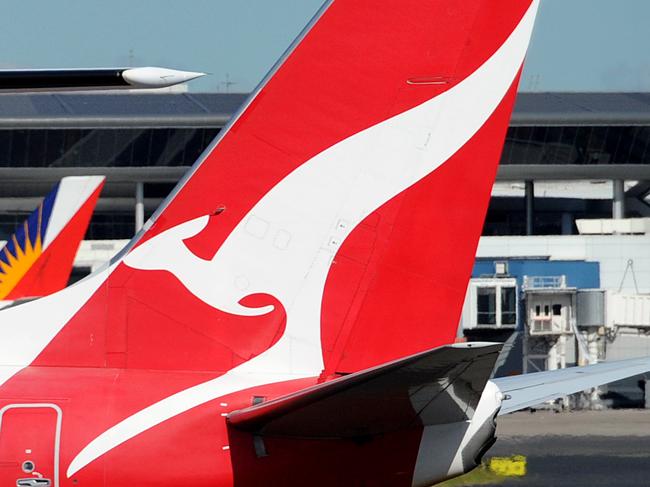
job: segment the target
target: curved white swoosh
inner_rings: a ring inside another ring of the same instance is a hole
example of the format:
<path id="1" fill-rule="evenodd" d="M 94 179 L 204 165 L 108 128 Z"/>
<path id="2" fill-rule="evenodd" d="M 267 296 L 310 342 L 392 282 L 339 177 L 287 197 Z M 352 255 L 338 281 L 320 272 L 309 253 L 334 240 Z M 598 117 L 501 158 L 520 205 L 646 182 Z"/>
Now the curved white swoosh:
<path id="1" fill-rule="evenodd" d="M 414 108 L 356 134 L 325 150 L 300 166 L 263 197 L 231 233 L 212 260 L 200 259 L 187 250 L 182 240 L 200 232 L 207 223 L 207 216 L 192 220 L 160 234 L 134 249 L 124 260 L 127 265 L 140 269 L 162 269 L 173 273 L 189 291 L 209 305 L 229 313 L 247 315 L 260 315 L 268 312 L 269 308 L 251 309 L 239 304 L 241 298 L 254 293 L 268 293 L 282 302 L 287 312 L 286 330 L 280 340 L 267 351 L 221 376 L 168 397 L 132 415 L 103 433 L 87 445 L 70 464 L 67 473 L 69 477 L 101 455 L 145 430 L 194 407 L 227 394 L 262 384 L 318 375 L 323 367 L 320 340 L 320 308 L 325 282 L 333 256 L 350 232 L 371 212 L 436 169 L 461 148 L 484 124 L 505 96 L 522 64 L 532 30 L 537 7 L 536 0 L 508 39 L 495 54 L 470 76 L 446 92 Z"/>

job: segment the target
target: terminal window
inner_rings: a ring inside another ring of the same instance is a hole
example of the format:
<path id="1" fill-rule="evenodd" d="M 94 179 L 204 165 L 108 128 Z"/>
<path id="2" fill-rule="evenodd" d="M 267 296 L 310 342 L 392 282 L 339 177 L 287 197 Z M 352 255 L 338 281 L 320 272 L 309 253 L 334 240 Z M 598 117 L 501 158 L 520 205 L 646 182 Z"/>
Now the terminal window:
<path id="1" fill-rule="evenodd" d="M 518 316 L 517 284 L 514 278 L 497 278 L 495 279 L 480 279 L 481 283 L 475 282 L 471 283 L 469 297 L 472 316 L 466 324 L 470 327 L 492 328 L 509 327 L 516 327 Z"/>
<path id="2" fill-rule="evenodd" d="M 496 287 L 479 287 L 477 290 L 477 325 L 496 325 Z"/>
<path id="3" fill-rule="evenodd" d="M 516 325 L 516 289 L 513 285 L 512 287 L 500 287 L 501 295 L 501 325 Z"/>

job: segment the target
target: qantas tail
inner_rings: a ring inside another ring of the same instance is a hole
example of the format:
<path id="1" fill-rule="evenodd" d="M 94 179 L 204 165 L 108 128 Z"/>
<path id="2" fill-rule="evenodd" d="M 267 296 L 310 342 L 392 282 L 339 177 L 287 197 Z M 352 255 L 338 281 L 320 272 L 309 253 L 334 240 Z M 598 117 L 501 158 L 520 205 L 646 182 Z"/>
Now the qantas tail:
<path id="1" fill-rule="evenodd" d="M 454 341 L 456 328 L 538 4 L 537 0 L 514 0 L 495 6 L 491 0 L 470 0 L 459 2 L 408 0 L 339 0 L 328 2 L 136 238 L 106 269 L 60 293 L 22 308 L 21 328 L 30 338 L 21 349 L 3 350 L 6 341 L 0 335 L 0 356 L 18 364 L 121 367 L 152 370 L 267 371 L 277 379 L 348 374 Z M 92 348 L 81 336 L 93 336 Z"/>
<path id="2" fill-rule="evenodd" d="M 40 306 L 66 301 L 68 311 L 49 312 L 41 348 L 32 343 L 36 356 L 27 355 L 22 359 L 55 365 L 75 357 L 87 357 L 87 363 L 149 369 L 226 371 L 242 365 L 289 374 L 328 376 L 356 371 L 454 341 L 455 332 L 537 8 L 537 0 L 516 0 L 495 8 L 490 0 L 450 2 L 340 0 L 328 3 L 150 221 L 140 236 L 103 272 Z M 94 355 L 67 353 L 76 346 L 66 338 L 78 328 L 105 340 L 106 348 L 97 347 Z"/>
<path id="3" fill-rule="evenodd" d="M 66 286 L 72 269 L 74 259 L 80 243 L 85 233 L 104 181 L 104 176 L 64 177 L 44 199 L 41 203 L 8 239 L 4 247 L 0 251 L 0 300 L 16 300 L 24 298 L 46 296 L 62 289 Z"/>
<path id="4" fill-rule="evenodd" d="M 185 325 L 210 336 L 201 363 L 182 364 L 229 370 L 274 347 L 287 360 L 260 359 L 259 369 L 278 366 L 283 370 L 329 376 L 356 371 L 454 341 L 460 312 L 535 16 L 537 1 L 513 1 L 495 8 L 493 2 L 340 1 L 332 2 L 209 150 L 150 223 L 144 235 L 118 265 L 112 277 L 131 275 L 129 316 L 155 314 L 168 324 L 162 328 L 165 340 L 175 347 Z M 179 297 L 183 306 L 152 298 L 153 293 Z M 171 349 L 157 357 L 175 356 Z M 193 337 L 185 336 L 191 348 Z"/>

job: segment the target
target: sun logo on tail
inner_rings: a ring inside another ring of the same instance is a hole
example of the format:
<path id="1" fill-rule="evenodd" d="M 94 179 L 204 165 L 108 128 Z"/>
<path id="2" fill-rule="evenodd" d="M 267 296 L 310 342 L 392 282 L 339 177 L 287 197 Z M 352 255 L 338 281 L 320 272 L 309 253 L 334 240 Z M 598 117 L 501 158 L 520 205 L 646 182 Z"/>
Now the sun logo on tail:
<path id="1" fill-rule="evenodd" d="M 0 300 L 6 299 L 32 266 L 42 253 L 42 214 L 43 208 L 41 203 L 38 209 L 38 216 L 36 220 L 29 219 L 25 221 L 21 227 L 19 227 L 15 234 L 10 237 L 5 246 L 0 252 Z"/>

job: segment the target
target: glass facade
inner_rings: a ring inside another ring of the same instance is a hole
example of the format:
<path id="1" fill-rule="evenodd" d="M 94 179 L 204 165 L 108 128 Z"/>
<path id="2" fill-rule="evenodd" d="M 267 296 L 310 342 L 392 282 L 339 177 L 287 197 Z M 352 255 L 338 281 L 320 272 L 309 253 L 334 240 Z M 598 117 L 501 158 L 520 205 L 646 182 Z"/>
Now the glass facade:
<path id="1" fill-rule="evenodd" d="M 108 212 L 102 211 L 94 211 L 85 239 L 93 240 L 112 239 L 128 239 L 132 237 L 134 233 L 135 224 L 133 211 L 112 211 Z M 29 212 L 13 212 L 9 213 L 0 213 L 0 241 L 4 241 L 15 232 L 16 228 L 29 216 Z"/>
<path id="2" fill-rule="evenodd" d="M 0 241 L 6 241 L 16 230 L 18 226 L 23 223 L 30 213 L 28 212 L 17 212 L 13 213 L 5 214 L 0 212 Z"/>
<path id="3" fill-rule="evenodd" d="M 650 127 L 646 126 L 518 126 L 509 128 L 500 164 L 650 164 Z"/>
<path id="4" fill-rule="evenodd" d="M 212 127 L 186 128 L 174 128 L 30 129 L 0 129 L 0 168 L 115 167 L 178 167 L 191 166 L 221 129 Z M 528 164 L 650 164 L 650 126 L 577 126 L 513 126 L 508 130 L 501 161 L 505 165 Z M 535 234 L 556 234 L 575 233 L 574 218 L 608 218 L 611 214 L 611 203 L 602 201 L 570 200 L 561 210 L 542 201 L 535 203 Z M 526 230 L 524 198 L 492 198 L 483 231 L 483 235 L 524 235 Z M 134 226 L 134 213 L 124 206 L 110 210 L 105 207 L 94 213 L 87 236 L 88 239 L 123 239 L 132 237 Z M 167 195 L 175 184 L 150 183 L 144 182 L 145 197 L 152 205 Z M 6 212 L 0 215 L 0 239 L 11 233 L 27 214 Z"/>
<path id="5" fill-rule="evenodd" d="M 90 240 L 130 239 L 135 234 L 135 218 L 134 211 L 127 212 L 125 211 L 117 211 L 105 212 L 95 211 L 91 219 L 85 239 Z"/>
<path id="6" fill-rule="evenodd" d="M 533 227 L 535 235 L 550 235 L 577 234 L 577 228 L 574 223 L 575 219 L 588 218 L 612 218 L 611 200 L 556 199 L 548 198 L 552 202 L 547 203 L 544 198 L 536 198 Z M 493 197 L 488 208 L 482 234 L 486 236 L 513 235 L 526 235 L 526 213 L 523 198 L 507 197 L 495 198 Z M 628 210 L 628 215 L 632 217 L 637 216 L 633 210 Z M 568 218 L 569 223 L 564 223 L 562 218 Z"/>
<path id="7" fill-rule="evenodd" d="M 62 167 L 73 166 L 88 167 L 116 166 L 120 167 L 165 166 L 190 166 L 219 131 L 219 128 L 121 128 L 117 129 L 8 129 L 0 130 L 0 167 Z M 516 126 L 509 127 L 500 164 L 650 164 L 650 126 Z"/>
<path id="8" fill-rule="evenodd" d="M 516 287 L 512 286 L 513 287 L 501 287 L 501 325 L 516 325 L 516 308 L 517 304 L 516 297 Z"/>
<path id="9" fill-rule="evenodd" d="M 492 326 L 496 325 L 496 297 L 497 291 L 496 287 L 480 287 L 476 289 L 477 297 L 477 326 Z"/>
<path id="10" fill-rule="evenodd" d="M 100 167 L 191 166 L 219 131 L 219 128 L 146 128 L 130 129 L 30 129 L 0 130 L 0 167 L 34 168 L 53 167 Z"/>
<path id="11" fill-rule="evenodd" d="M 127 129 L 22 129 L 0 130 L 0 167 L 20 168 L 97 167 L 152 167 L 191 166 L 219 132 L 218 128 L 131 128 Z M 115 209 L 108 211 L 95 210 L 85 239 L 127 239 L 133 237 L 135 225 L 133 211 Z M 26 217 L 29 213 L 21 212 L 0 213 L 0 240 L 5 240 Z M 162 200 L 176 184 L 144 182 L 144 198 Z M 144 218 L 150 217 L 151 211 L 147 211 Z"/>
<path id="12" fill-rule="evenodd" d="M 528 164 L 551 165 L 570 165 L 650 164 L 650 126 L 637 125 L 633 126 L 587 126 L 512 126 L 508 130 L 500 163 L 504 165 Z M 536 235 L 555 235 L 576 233 L 575 218 L 612 218 L 611 200 L 601 200 L 536 198 L 533 227 Z M 502 197 L 491 199 L 482 235 L 526 235 L 526 215 L 524 198 Z M 630 217 L 640 216 L 631 207 L 627 212 Z"/>

